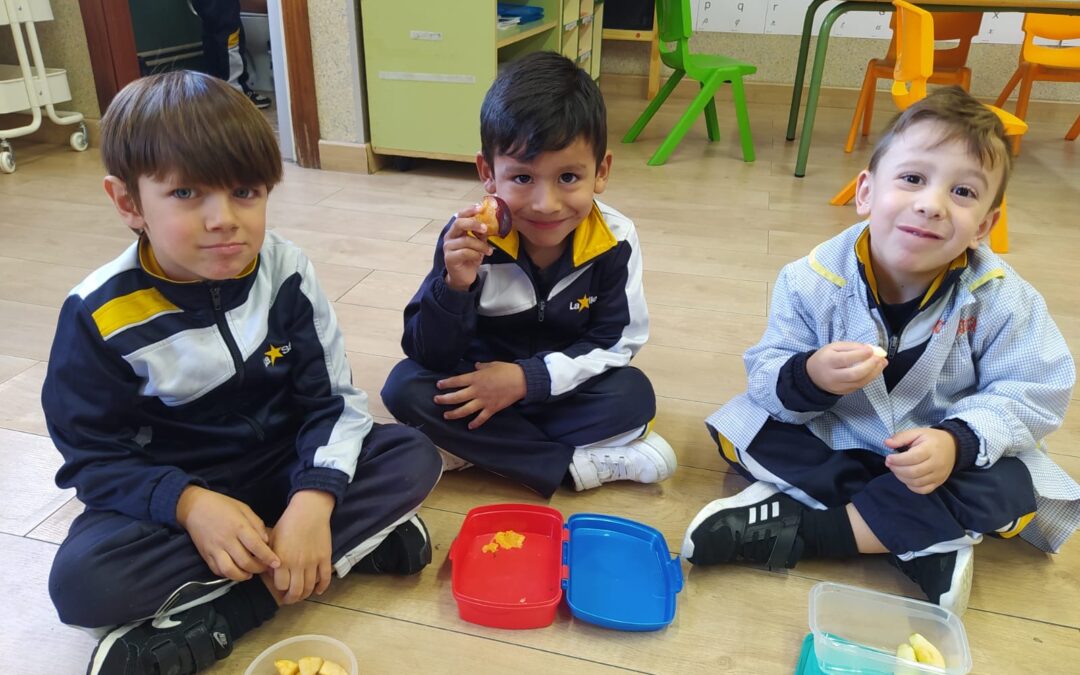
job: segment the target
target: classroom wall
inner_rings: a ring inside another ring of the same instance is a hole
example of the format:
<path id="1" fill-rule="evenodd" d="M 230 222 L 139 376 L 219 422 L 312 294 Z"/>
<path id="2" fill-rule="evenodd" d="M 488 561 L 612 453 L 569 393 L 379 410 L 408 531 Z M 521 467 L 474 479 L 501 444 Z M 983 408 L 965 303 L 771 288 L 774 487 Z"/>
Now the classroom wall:
<path id="1" fill-rule="evenodd" d="M 799 36 L 735 33 L 698 32 L 691 39 L 691 50 L 735 57 L 757 66 L 757 73 L 747 78 L 748 85 L 756 82 L 790 84 L 793 80 L 799 45 Z M 823 85 L 829 87 L 861 88 L 867 60 L 885 55 L 887 41 L 879 39 L 832 37 L 829 41 L 826 67 L 823 74 Z M 972 93 L 987 100 L 996 98 L 1017 66 L 1019 45 L 973 44 L 967 62 L 972 71 Z M 603 44 L 601 73 L 648 75 L 648 43 L 633 43 L 607 40 Z M 1057 83 L 1035 82 L 1032 95 L 1033 99 L 1080 102 L 1080 83 Z M 887 90 L 889 81 L 879 81 L 879 89 Z M 810 53 L 812 62 L 814 44 L 812 40 Z"/>
<path id="2" fill-rule="evenodd" d="M 308 7 L 321 139 L 336 142 L 363 143 L 366 138 L 362 100 L 360 56 L 361 51 L 358 46 L 359 24 L 359 0 L 323 0 L 319 2 L 309 2 Z"/>
<path id="3" fill-rule="evenodd" d="M 52 0 L 51 5 L 55 20 L 35 24 L 45 65 L 51 68 L 65 68 L 68 72 L 68 80 L 72 95 L 72 102 L 60 104 L 60 109 L 77 111 L 89 118 L 99 118 L 100 114 L 92 71 L 90 66 L 84 26 L 78 3 L 73 1 Z M 5 25 L 0 32 L 0 63 L 13 64 L 18 62 L 10 27 Z"/>

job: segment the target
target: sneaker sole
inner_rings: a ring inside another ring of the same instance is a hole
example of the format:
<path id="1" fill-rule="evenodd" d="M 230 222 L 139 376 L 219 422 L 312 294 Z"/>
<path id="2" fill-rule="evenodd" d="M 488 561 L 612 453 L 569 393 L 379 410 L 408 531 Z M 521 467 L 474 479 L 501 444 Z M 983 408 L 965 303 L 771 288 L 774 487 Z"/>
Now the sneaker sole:
<path id="1" fill-rule="evenodd" d="M 639 440 L 638 448 L 650 456 L 652 462 L 657 469 L 657 478 L 655 482 L 660 482 L 670 477 L 677 470 L 677 458 L 673 449 L 667 441 L 654 432 Z"/>
<path id="2" fill-rule="evenodd" d="M 939 600 L 939 605 L 950 610 L 959 616 L 963 615 L 968 605 L 973 578 L 973 549 L 970 545 L 957 551 L 957 555 L 949 592 L 942 595 Z"/>
<path id="3" fill-rule="evenodd" d="M 781 491 L 771 484 L 759 481 L 733 496 L 714 500 L 701 509 L 691 522 L 686 531 L 682 545 L 681 554 L 684 559 L 689 560 L 693 556 L 695 545 L 692 539 L 692 535 L 701 524 L 708 518 L 721 510 L 733 508 L 746 507 L 765 500 L 779 493 Z"/>
<path id="4" fill-rule="evenodd" d="M 116 628 L 109 632 L 100 642 L 97 646 L 93 654 L 87 671 L 87 675 L 97 675 L 101 674 L 104 661 L 110 650 L 113 644 L 131 630 L 143 623 L 143 621 L 136 621 Z"/>

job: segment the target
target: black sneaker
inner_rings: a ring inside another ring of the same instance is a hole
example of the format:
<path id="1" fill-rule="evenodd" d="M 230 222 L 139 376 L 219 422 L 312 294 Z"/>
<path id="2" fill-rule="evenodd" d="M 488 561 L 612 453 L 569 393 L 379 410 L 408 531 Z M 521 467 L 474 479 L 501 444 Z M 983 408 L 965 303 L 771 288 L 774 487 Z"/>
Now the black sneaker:
<path id="1" fill-rule="evenodd" d="M 272 103 L 271 99 L 252 90 L 245 90 L 244 92 L 247 97 L 257 108 L 262 109 L 270 107 Z"/>
<path id="2" fill-rule="evenodd" d="M 409 575 L 418 573 L 431 562 L 432 554 L 429 535 L 426 527 L 418 514 L 399 525 L 385 538 L 373 552 L 359 561 L 353 568 L 363 573 Z"/>
<path id="3" fill-rule="evenodd" d="M 889 556 L 889 562 L 918 584 L 930 601 L 950 610 L 961 616 L 967 608 L 973 578 L 973 546 L 966 546 L 956 551 L 923 556 L 904 561 L 895 556 Z"/>
<path id="4" fill-rule="evenodd" d="M 208 603 L 194 607 L 179 614 L 128 624 L 114 629 L 100 641 L 91 658 L 86 675 L 189 675 L 205 669 L 231 653 L 233 645 L 230 629 L 224 617 L 216 613 L 212 606 Z"/>
<path id="5" fill-rule="evenodd" d="M 696 515 L 686 531 L 681 552 L 685 559 L 695 565 L 711 565 L 742 560 L 766 564 L 767 568 L 793 567 L 802 555 L 803 540 L 797 535 L 804 507 L 769 483 L 756 482 L 737 495 L 711 502 Z"/>

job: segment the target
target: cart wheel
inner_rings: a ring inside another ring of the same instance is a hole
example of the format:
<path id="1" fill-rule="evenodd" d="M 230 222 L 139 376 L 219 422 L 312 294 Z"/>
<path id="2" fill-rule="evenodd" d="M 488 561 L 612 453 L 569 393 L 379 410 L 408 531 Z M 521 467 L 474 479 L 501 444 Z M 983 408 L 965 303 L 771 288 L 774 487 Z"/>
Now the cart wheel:
<path id="1" fill-rule="evenodd" d="M 10 151 L 0 152 L 0 173 L 8 173 L 6 174 L 14 173 L 16 166 L 14 153 Z"/>
<path id="2" fill-rule="evenodd" d="M 70 145 L 75 151 L 80 152 L 86 151 L 89 145 L 88 134 L 85 128 L 81 125 L 80 129 L 72 133 L 69 140 Z"/>

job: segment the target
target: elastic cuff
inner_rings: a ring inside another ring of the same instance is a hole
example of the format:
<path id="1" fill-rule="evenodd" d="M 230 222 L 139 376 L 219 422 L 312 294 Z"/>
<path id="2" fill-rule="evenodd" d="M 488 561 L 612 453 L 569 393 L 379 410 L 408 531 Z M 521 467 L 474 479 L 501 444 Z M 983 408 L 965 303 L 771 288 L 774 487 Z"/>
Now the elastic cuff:
<path id="1" fill-rule="evenodd" d="M 957 448 L 955 464 L 952 473 L 974 467 L 978 454 L 980 445 L 979 438 L 965 421 L 957 418 L 951 418 L 943 421 L 939 424 L 932 427 L 950 433 L 953 437 Z"/>
<path id="2" fill-rule="evenodd" d="M 335 499 L 335 505 L 341 505 L 349 480 L 348 475 L 336 469 L 315 467 L 300 472 L 294 479 L 291 491 L 288 496 L 289 500 L 297 491 L 312 489 L 323 491 L 333 495 Z"/>
<path id="3" fill-rule="evenodd" d="M 550 396 L 551 383 L 550 375 L 543 360 L 536 357 L 515 361 L 524 371 L 526 382 L 526 394 L 522 402 L 528 404 L 546 401 Z"/>
<path id="4" fill-rule="evenodd" d="M 433 296 L 440 307 L 449 313 L 460 315 L 465 313 L 470 304 L 474 301 L 475 291 L 479 282 L 479 277 L 466 292 L 457 291 L 449 287 L 445 282 L 445 268 L 440 276 L 434 280 L 431 287 Z"/>
<path id="5" fill-rule="evenodd" d="M 150 520 L 178 529 L 181 529 L 176 516 L 178 501 L 181 494 L 189 485 L 196 485 L 200 487 L 206 487 L 206 482 L 177 469 L 166 474 L 161 478 L 152 492 L 148 509 Z"/>
<path id="6" fill-rule="evenodd" d="M 814 350 L 793 355 L 782 367 L 778 377 L 776 389 L 777 396 L 785 408 L 794 412 L 815 412 L 828 410 L 834 406 L 841 397 L 822 390 L 811 379 L 807 370 L 807 363 Z"/>

